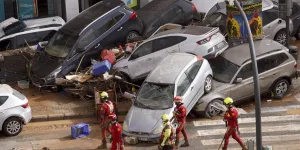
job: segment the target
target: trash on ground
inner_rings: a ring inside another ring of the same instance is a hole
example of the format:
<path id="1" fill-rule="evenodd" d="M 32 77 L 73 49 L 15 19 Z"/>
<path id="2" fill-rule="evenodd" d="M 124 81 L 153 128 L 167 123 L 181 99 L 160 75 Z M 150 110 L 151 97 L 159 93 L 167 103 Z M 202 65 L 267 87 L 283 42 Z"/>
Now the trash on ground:
<path id="1" fill-rule="evenodd" d="M 267 102 L 271 102 L 273 100 L 270 99 L 268 100 L 267 101 Z"/>
<path id="2" fill-rule="evenodd" d="M 98 76 L 103 74 L 104 73 L 109 71 L 111 67 L 111 63 L 107 60 L 103 60 L 105 61 L 102 61 L 94 65 L 93 64 L 93 69 L 92 71 L 94 76 Z"/>
<path id="3" fill-rule="evenodd" d="M 80 124 L 76 124 L 71 127 L 71 135 L 73 139 L 80 138 L 86 136 L 88 136 L 90 133 L 90 128 L 88 124 L 84 123 L 78 123 Z"/>
<path id="4" fill-rule="evenodd" d="M 24 80 L 20 80 L 22 81 L 18 81 L 18 87 L 22 89 L 28 89 L 29 87 L 29 82 Z"/>
<path id="5" fill-rule="evenodd" d="M 81 83 L 85 82 L 93 77 L 94 76 L 83 74 L 80 74 L 76 75 L 67 75 L 66 78 L 68 80 L 81 82 Z"/>

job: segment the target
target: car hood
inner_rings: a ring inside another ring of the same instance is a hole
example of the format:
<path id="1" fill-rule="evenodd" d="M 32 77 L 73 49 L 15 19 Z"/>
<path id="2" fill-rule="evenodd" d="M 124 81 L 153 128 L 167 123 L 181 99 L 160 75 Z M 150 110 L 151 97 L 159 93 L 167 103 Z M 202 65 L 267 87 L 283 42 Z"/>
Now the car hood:
<path id="1" fill-rule="evenodd" d="M 128 66 L 128 58 L 122 57 L 123 58 L 119 58 L 121 59 L 117 61 L 113 66 L 113 68 L 122 68 Z"/>
<path id="2" fill-rule="evenodd" d="M 128 129 L 130 132 L 134 132 L 149 133 L 153 132 L 154 130 L 162 125 L 161 116 L 163 114 L 171 114 L 173 110 L 173 108 L 168 109 L 164 110 L 156 110 L 141 108 L 140 108 L 133 105 L 132 106 L 128 113 L 126 117 L 126 121 L 128 125 Z"/>
<path id="3" fill-rule="evenodd" d="M 44 53 L 46 52 L 42 52 L 42 53 L 35 55 L 35 56 L 32 61 L 31 66 L 31 71 L 36 77 L 40 78 L 44 78 L 46 77 L 62 65 L 62 61 L 56 58 L 54 58 L 46 54 Z"/>

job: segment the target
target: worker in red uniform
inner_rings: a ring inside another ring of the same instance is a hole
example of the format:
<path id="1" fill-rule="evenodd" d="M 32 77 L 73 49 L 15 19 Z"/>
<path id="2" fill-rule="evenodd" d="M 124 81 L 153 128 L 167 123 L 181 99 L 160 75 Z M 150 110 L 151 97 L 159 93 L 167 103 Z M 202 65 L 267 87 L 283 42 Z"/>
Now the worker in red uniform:
<path id="1" fill-rule="evenodd" d="M 102 135 L 102 146 L 101 144 L 98 148 L 102 149 L 106 149 L 107 147 L 107 138 L 106 131 L 110 133 L 111 133 L 109 126 L 110 121 L 108 120 L 108 116 L 113 115 L 115 115 L 114 108 L 114 106 L 112 102 L 108 100 L 109 96 L 107 92 L 103 92 L 100 94 L 101 102 L 103 103 L 100 110 L 100 124 Z"/>
<path id="2" fill-rule="evenodd" d="M 111 150 L 123 150 L 124 148 L 123 142 L 122 139 L 122 127 L 117 121 L 116 115 L 110 115 L 108 118 L 109 121 L 110 119 L 110 123 L 112 136 L 111 142 L 112 140 L 112 145 Z"/>
<path id="3" fill-rule="evenodd" d="M 239 143 L 242 148 L 242 150 L 247 150 L 246 146 L 245 146 L 240 138 L 237 134 L 237 133 L 240 134 L 238 122 L 238 113 L 237 109 L 233 106 L 233 100 L 229 97 L 228 97 L 224 99 L 224 104 L 227 108 L 227 112 L 226 110 L 224 117 L 224 120 L 226 124 L 227 130 L 224 137 L 225 138 L 225 142 L 224 145 L 223 150 L 227 150 L 227 147 L 229 143 L 229 137 L 231 136 Z"/>
<path id="4" fill-rule="evenodd" d="M 178 135 L 181 133 L 183 134 L 185 142 L 181 147 L 183 147 L 190 146 L 187 135 L 185 126 L 186 122 L 186 117 L 187 113 L 186 112 L 186 108 L 183 104 L 182 101 L 183 100 L 182 97 L 178 96 L 177 95 L 174 99 L 174 101 L 176 106 L 173 112 L 173 116 L 172 121 L 174 117 L 175 117 L 178 123 L 178 128 L 176 130 L 176 135 L 175 148 L 178 149 L 180 136 Z"/>

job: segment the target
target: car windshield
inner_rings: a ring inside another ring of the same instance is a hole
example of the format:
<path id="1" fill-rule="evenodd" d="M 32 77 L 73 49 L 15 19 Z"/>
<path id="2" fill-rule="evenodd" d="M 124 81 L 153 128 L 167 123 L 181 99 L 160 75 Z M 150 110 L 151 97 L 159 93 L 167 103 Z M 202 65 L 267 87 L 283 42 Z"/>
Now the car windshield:
<path id="1" fill-rule="evenodd" d="M 173 107 L 174 87 L 174 85 L 165 84 L 161 84 L 147 83 L 147 82 L 143 84 L 135 102 L 135 106 L 145 108 L 154 109 L 158 110 L 159 109 L 168 109 Z"/>
<path id="2" fill-rule="evenodd" d="M 238 70 L 240 66 L 237 65 L 229 61 L 223 57 L 221 56 L 219 56 L 213 59 L 208 60 L 210 64 L 213 71 L 213 78 L 217 81 L 225 83 L 229 83 L 232 79 L 235 74 Z"/>
<path id="3" fill-rule="evenodd" d="M 59 30 L 51 39 L 45 49 L 45 50 L 49 55 L 57 57 L 64 58 L 69 54 L 69 52 L 74 45 L 78 38 L 79 37 L 71 34 L 73 33 L 67 31 Z"/>

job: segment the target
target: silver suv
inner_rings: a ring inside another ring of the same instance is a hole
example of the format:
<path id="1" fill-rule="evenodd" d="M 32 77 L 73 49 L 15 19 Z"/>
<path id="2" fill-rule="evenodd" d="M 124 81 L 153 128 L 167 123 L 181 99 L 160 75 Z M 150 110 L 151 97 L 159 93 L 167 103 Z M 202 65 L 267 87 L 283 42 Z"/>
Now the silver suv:
<path id="1" fill-rule="evenodd" d="M 239 103 L 254 96 L 254 90 L 252 65 L 250 57 L 249 47 L 248 43 L 246 43 L 227 50 L 214 59 L 209 60 L 214 75 L 213 80 L 213 91 L 200 99 L 193 109 L 193 112 L 199 115 L 204 115 L 208 117 L 219 115 L 221 111 L 218 104 L 222 104 L 222 100 L 228 96 L 232 97 L 235 103 L 239 102 Z M 256 51 L 260 88 L 261 94 L 271 92 L 273 98 L 281 99 L 285 96 L 291 83 L 292 78 L 296 73 L 297 64 L 295 58 L 289 53 L 287 48 L 273 40 L 267 39 L 254 42 Z"/>

